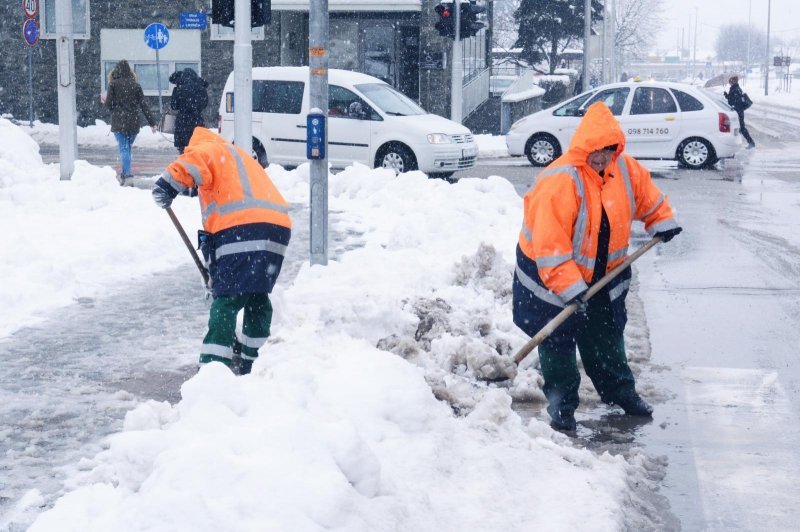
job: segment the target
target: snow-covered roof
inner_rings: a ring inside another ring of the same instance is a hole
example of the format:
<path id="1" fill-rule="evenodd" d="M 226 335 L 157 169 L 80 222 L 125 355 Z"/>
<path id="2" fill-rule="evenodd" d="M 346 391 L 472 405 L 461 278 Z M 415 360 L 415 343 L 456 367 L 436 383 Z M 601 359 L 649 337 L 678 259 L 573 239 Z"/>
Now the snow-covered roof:
<path id="1" fill-rule="evenodd" d="M 392 0 L 391 2 L 376 0 L 371 1 L 365 0 L 328 0 L 328 8 L 330 12 L 376 11 L 378 12 L 421 11 L 422 5 L 421 0 Z M 271 10 L 286 11 L 309 11 L 309 0 L 272 0 L 271 5 Z"/>

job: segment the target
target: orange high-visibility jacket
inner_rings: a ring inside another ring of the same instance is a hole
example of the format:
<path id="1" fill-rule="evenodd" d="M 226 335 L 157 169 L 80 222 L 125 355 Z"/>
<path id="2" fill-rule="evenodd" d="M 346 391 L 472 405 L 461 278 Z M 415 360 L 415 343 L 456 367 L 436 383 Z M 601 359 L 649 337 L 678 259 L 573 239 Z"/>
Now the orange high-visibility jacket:
<path id="1" fill-rule="evenodd" d="M 515 304 L 527 305 L 526 300 L 541 308 L 541 302 L 558 308 L 588 288 L 594 272 L 602 208 L 606 212 L 610 226 L 610 235 L 606 273 L 626 259 L 632 221 L 641 220 L 650 234 L 678 227 L 668 200 L 652 181 L 649 172 L 634 159 L 624 153 L 625 137 L 617 121 L 604 103 L 597 103 L 590 106 L 572 138 L 568 151 L 540 173 L 533 188 L 524 197 L 524 223 L 519 235 L 518 262 L 515 277 Z M 602 177 L 587 164 L 589 153 L 616 144 L 617 150 Z M 608 286 L 612 300 L 626 294 L 629 281 L 623 278 Z M 523 289 L 528 293 L 525 297 L 516 293 Z"/>
<path id="2" fill-rule="evenodd" d="M 196 127 L 184 153 L 169 165 L 156 184 L 166 190 L 172 188 L 175 195 L 197 185 L 202 212 L 203 225 L 206 232 L 200 239 L 200 248 L 207 263 L 212 282 L 214 297 L 271 292 L 278 277 L 291 235 L 291 223 L 288 204 L 259 163 L 246 152 L 204 127 Z"/>
<path id="3" fill-rule="evenodd" d="M 288 204 L 257 161 L 247 153 L 206 128 L 198 127 L 194 131 L 184 153 L 168 166 L 162 177 L 179 193 L 197 185 L 201 204 L 203 224 L 206 231 L 213 233 L 235 226 L 253 223 L 269 223 L 291 229 L 291 221 L 288 215 Z"/>

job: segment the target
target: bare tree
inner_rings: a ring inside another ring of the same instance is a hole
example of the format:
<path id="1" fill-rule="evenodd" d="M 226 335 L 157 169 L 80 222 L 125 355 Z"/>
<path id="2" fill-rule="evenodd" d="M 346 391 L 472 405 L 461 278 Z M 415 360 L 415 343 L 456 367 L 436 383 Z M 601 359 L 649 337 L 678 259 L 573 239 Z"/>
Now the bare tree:
<path id="1" fill-rule="evenodd" d="M 749 63 L 762 63 L 766 41 L 766 36 L 764 32 L 746 24 L 732 24 L 720 27 L 715 46 L 715 51 L 719 60 L 726 61 L 735 61 L 743 64 Z M 748 54 L 748 42 L 750 47 Z"/>
<path id="2" fill-rule="evenodd" d="M 662 0 L 615 0 L 615 18 L 616 30 L 614 38 L 615 53 L 626 59 L 643 57 L 654 40 L 663 23 L 663 5 Z"/>
<path id="3" fill-rule="evenodd" d="M 513 15 L 519 7 L 521 0 L 495 0 L 493 15 L 493 35 L 494 39 L 493 46 L 507 51 L 512 48 L 517 39 L 518 30 L 518 26 Z"/>

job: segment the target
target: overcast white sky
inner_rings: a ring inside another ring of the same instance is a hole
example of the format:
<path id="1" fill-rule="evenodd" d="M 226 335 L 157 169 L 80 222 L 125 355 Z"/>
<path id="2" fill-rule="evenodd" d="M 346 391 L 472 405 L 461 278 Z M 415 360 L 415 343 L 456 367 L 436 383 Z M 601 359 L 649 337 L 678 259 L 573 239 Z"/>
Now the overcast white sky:
<path id="1" fill-rule="evenodd" d="M 697 29 L 697 40 L 698 50 L 713 51 L 719 26 L 736 23 L 747 23 L 750 16 L 752 25 L 765 31 L 767 24 L 768 0 L 663 0 L 664 28 L 656 41 L 659 48 L 676 48 L 681 38 L 682 29 L 685 47 L 692 48 L 696 12 L 699 22 Z M 771 0 L 771 36 L 779 36 L 786 40 L 800 36 L 800 0 Z"/>

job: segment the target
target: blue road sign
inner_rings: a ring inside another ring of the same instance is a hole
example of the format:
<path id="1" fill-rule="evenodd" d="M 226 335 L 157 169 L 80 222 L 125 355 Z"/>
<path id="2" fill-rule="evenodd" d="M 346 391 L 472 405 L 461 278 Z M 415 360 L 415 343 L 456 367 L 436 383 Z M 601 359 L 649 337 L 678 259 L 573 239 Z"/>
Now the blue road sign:
<path id="1" fill-rule="evenodd" d="M 156 50 L 159 50 L 165 47 L 169 41 L 169 32 L 166 26 L 160 23 L 151 23 L 144 29 L 144 40 L 149 47 Z"/>
<path id="2" fill-rule="evenodd" d="M 23 35 L 26 43 L 32 46 L 36 45 L 39 39 L 39 29 L 37 24 L 34 19 L 26 19 L 26 20 L 23 26 Z"/>
<path id="3" fill-rule="evenodd" d="M 207 27 L 207 17 L 205 12 L 180 12 L 180 29 L 196 29 L 205 30 Z"/>

